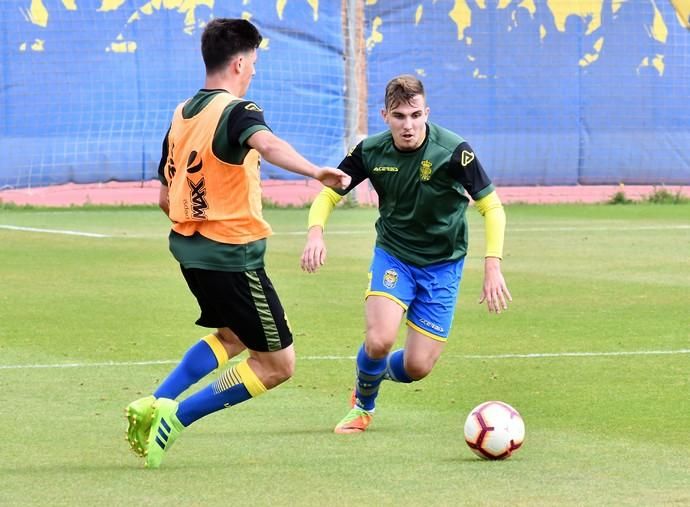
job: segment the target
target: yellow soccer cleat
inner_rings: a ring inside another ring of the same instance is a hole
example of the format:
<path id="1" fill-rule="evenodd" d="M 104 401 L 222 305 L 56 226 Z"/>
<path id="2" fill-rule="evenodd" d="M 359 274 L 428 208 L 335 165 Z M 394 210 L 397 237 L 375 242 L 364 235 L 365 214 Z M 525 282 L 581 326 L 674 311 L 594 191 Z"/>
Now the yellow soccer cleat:
<path id="1" fill-rule="evenodd" d="M 127 435 L 127 439 L 132 450 L 137 456 L 144 457 L 146 454 L 146 444 L 153 417 L 153 405 L 156 399 L 152 396 L 148 396 L 134 401 L 127 406 L 125 410 L 125 414 L 128 422 Z"/>
<path id="2" fill-rule="evenodd" d="M 159 468 L 166 452 L 170 449 L 184 428 L 176 416 L 178 405 L 177 401 L 161 398 L 155 401 L 153 420 L 149 434 L 148 441 L 145 467 L 155 469 Z"/>

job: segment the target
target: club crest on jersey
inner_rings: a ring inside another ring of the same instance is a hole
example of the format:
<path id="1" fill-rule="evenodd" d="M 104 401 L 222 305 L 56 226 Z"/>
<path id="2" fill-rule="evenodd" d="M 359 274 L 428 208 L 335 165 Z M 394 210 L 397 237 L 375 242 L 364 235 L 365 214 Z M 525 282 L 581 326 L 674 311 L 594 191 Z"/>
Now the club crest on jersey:
<path id="1" fill-rule="evenodd" d="M 398 280 L 398 276 L 397 272 L 393 269 L 389 269 L 384 273 L 383 278 L 383 285 L 388 289 L 394 288 Z"/>
<path id="2" fill-rule="evenodd" d="M 431 177 L 432 173 L 432 163 L 428 160 L 423 160 L 420 165 L 420 180 L 424 182 L 429 181 Z"/>

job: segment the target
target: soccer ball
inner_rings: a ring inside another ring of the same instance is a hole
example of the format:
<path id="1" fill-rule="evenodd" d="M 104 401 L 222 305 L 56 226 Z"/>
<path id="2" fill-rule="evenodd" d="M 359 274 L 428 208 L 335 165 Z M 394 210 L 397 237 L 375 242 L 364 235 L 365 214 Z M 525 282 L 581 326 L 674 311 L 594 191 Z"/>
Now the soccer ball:
<path id="1" fill-rule="evenodd" d="M 524 422 L 519 412 L 506 403 L 499 401 L 487 401 L 474 408 L 468 416 L 465 422 L 464 431 L 466 443 L 475 454 L 484 459 L 491 460 L 500 460 L 508 458 L 522 445 L 525 434 Z"/>

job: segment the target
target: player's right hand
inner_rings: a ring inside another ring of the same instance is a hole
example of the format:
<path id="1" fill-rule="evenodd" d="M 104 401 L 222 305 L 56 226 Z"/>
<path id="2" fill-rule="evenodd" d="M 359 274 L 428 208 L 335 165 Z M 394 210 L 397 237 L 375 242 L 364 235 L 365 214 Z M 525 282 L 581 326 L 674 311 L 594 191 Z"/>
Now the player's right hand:
<path id="1" fill-rule="evenodd" d="M 341 170 L 336 168 L 328 167 L 321 167 L 316 177 L 321 183 L 335 190 L 344 190 L 350 185 L 351 177 Z"/>
<path id="2" fill-rule="evenodd" d="M 307 241 L 302 254 L 300 263 L 303 271 L 310 273 L 314 273 L 325 263 L 327 252 L 325 243 L 323 239 L 323 232 L 320 226 L 314 226 L 309 231 L 307 235 Z"/>

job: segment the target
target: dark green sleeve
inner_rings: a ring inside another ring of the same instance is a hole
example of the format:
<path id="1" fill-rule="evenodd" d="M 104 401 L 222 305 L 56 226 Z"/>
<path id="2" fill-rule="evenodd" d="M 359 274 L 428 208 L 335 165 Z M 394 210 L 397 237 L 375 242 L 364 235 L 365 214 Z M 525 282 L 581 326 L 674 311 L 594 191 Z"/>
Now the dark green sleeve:
<path id="1" fill-rule="evenodd" d="M 224 110 L 215 133 L 213 143 L 213 152 L 222 161 L 233 164 L 241 164 L 251 148 L 245 143 L 252 134 L 260 130 L 271 130 L 265 123 L 262 109 L 252 102 L 247 101 L 232 103 Z"/>
<path id="2" fill-rule="evenodd" d="M 341 162 L 338 167 L 340 169 L 351 177 L 351 183 L 345 190 L 335 189 L 336 192 L 341 195 L 345 195 L 368 177 L 363 159 L 362 148 L 363 143 L 361 141 Z"/>

